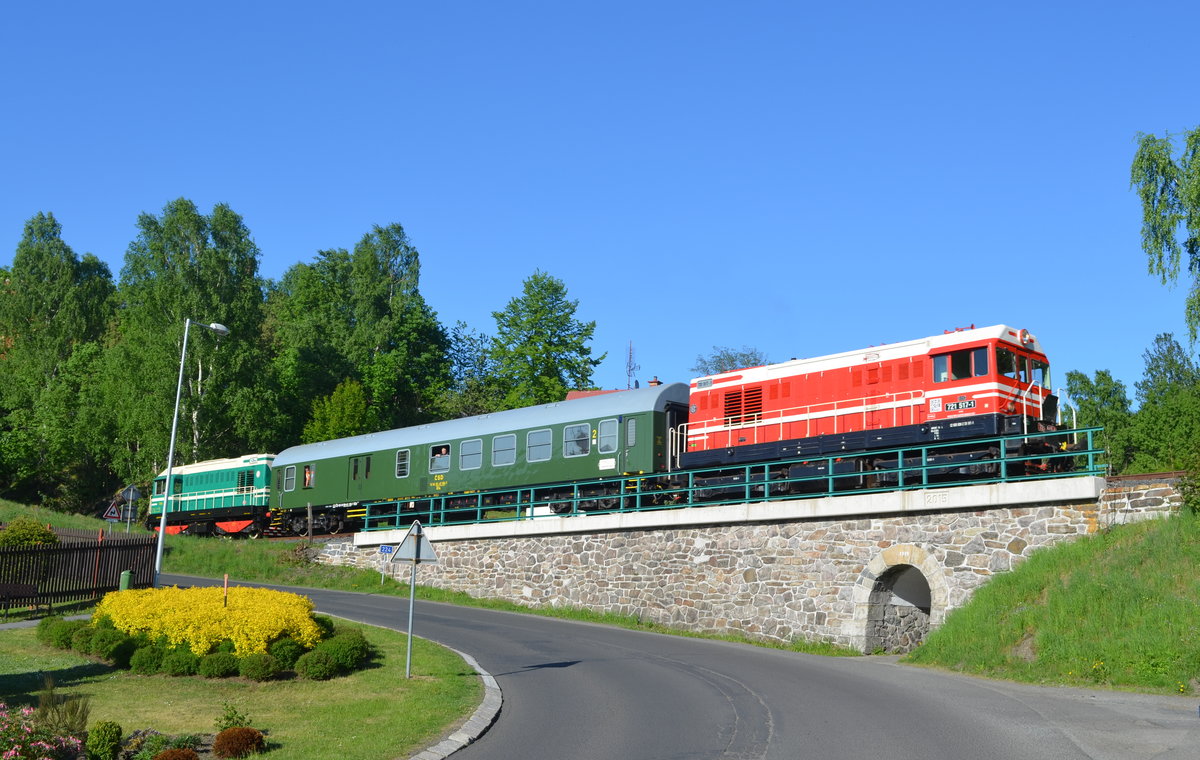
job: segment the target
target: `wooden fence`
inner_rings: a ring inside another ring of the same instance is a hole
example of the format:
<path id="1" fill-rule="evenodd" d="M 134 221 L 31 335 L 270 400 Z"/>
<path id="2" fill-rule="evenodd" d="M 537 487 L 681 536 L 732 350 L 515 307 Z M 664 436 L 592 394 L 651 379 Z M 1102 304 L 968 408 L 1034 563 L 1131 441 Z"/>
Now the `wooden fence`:
<path id="1" fill-rule="evenodd" d="M 0 547 L 0 603 L 6 615 L 11 605 L 47 605 L 53 602 L 83 601 L 100 598 L 105 592 L 119 590 L 121 572 L 131 571 L 129 588 L 145 588 L 153 585 L 156 536 L 99 536 L 91 531 L 89 536 L 60 534 L 61 544 Z"/>

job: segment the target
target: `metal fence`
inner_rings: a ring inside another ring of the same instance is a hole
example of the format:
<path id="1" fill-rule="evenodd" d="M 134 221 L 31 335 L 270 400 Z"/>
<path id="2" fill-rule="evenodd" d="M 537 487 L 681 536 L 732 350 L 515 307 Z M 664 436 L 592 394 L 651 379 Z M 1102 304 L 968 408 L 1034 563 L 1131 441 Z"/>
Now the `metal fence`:
<path id="1" fill-rule="evenodd" d="M 100 536 L 90 531 L 71 531 L 75 536 L 60 536 L 62 543 L 55 545 L 32 545 L 0 547 L 0 602 L 5 614 L 14 605 L 48 605 L 55 602 L 73 602 L 97 599 L 105 593 L 119 589 L 122 571 L 131 571 L 129 588 L 153 586 L 153 571 L 157 540 L 155 536 L 127 537 Z"/>

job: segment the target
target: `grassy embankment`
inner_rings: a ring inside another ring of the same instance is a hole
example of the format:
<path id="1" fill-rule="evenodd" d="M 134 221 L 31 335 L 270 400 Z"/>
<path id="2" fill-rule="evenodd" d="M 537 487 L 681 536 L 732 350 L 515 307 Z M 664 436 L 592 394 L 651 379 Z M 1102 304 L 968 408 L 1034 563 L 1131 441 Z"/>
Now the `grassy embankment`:
<path id="1" fill-rule="evenodd" d="M 906 661 L 1010 680 L 1082 686 L 1099 685 L 1156 692 L 1192 694 L 1200 690 L 1200 519 L 1187 511 L 1174 517 L 1118 527 L 1072 542 L 1036 552 L 1014 571 L 997 576 L 975 593 L 969 603 L 952 614 Z"/>

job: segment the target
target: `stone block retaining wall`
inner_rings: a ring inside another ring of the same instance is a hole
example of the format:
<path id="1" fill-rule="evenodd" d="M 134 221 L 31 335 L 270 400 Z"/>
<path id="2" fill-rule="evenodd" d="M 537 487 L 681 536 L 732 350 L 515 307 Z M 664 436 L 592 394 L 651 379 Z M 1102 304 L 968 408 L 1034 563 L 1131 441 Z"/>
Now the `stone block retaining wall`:
<path id="1" fill-rule="evenodd" d="M 870 651 L 882 627 L 898 628 L 904 638 L 924 636 L 923 621 L 912 619 L 912 610 L 878 610 L 879 580 L 891 569 L 909 565 L 920 570 L 929 586 L 928 625 L 936 626 L 994 574 L 1006 571 L 1038 548 L 1095 531 L 1115 522 L 1127 522 L 1165 513 L 1179 504 L 1173 484 L 1144 479 L 1114 482 L 1096 502 L 991 508 L 982 510 L 892 514 L 856 518 L 710 525 L 647 530 L 620 530 L 441 541 L 431 533 L 440 563 L 420 566 L 418 583 L 535 606 L 567 605 L 636 616 L 662 624 L 716 632 L 735 630 L 754 636 L 784 641 L 799 637 L 829 641 Z M 380 568 L 377 546 L 355 546 L 348 541 L 328 544 L 321 558 L 325 563 Z M 391 571 L 406 581 L 409 564 L 392 563 Z M 580 517 L 579 528 L 586 528 L 588 517 Z"/>

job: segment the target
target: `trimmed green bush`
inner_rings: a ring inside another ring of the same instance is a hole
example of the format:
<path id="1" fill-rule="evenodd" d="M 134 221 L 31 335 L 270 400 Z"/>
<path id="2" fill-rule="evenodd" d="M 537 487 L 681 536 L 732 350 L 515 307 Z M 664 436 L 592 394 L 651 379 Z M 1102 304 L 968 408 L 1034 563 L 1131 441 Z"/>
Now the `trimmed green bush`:
<path id="1" fill-rule="evenodd" d="M 276 641 L 269 646 L 268 651 L 271 655 L 275 657 L 283 669 L 289 669 L 293 668 L 298 658 L 308 650 L 298 642 L 289 637 L 285 637 Z"/>
<path id="2" fill-rule="evenodd" d="M 187 676 L 194 675 L 198 672 L 199 658 L 188 648 L 176 648 L 169 651 L 163 656 L 160 671 L 171 676 Z"/>
<path id="3" fill-rule="evenodd" d="M 108 661 L 116 667 L 121 668 L 129 668 L 132 655 L 137 648 L 137 640 L 114 628 L 97 628 L 91 638 L 91 653 Z"/>
<path id="4" fill-rule="evenodd" d="M 155 645 L 139 647 L 130 658 L 130 670 L 140 675 L 152 675 L 161 671 L 164 655 L 164 651 Z"/>
<path id="5" fill-rule="evenodd" d="M 215 652 L 201 657 L 198 666 L 198 674 L 206 678 L 227 678 L 239 673 L 239 662 L 234 654 L 227 652 Z"/>
<path id="6" fill-rule="evenodd" d="M 351 672 L 360 668 L 369 660 L 373 650 L 359 629 L 351 629 L 340 633 L 318 644 L 314 651 L 322 651 L 328 654 L 343 672 Z"/>
<path id="7" fill-rule="evenodd" d="M 300 677 L 310 680 L 327 680 L 337 675 L 340 671 L 338 664 L 329 653 L 318 649 L 303 654 L 295 664 L 295 671 Z"/>
<path id="8" fill-rule="evenodd" d="M 45 646 L 53 646 L 53 640 L 50 634 L 52 628 L 63 621 L 65 619 L 60 615 L 49 615 L 39 620 L 37 625 L 35 634 L 38 641 Z"/>
<path id="9" fill-rule="evenodd" d="M 97 630 L 88 624 L 75 630 L 71 642 L 71 646 L 74 651 L 84 654 L 90 654 L 91 650 L 91 639 Z"/>
<path id="10" fill-rule="evenodd" d="M 326 639 L 335 635 L 335 622 L 331 617 L 324 615 L 316 614 L 311 617 L 321 630 L 321 638 Z"/>
<path id="11" fill-rule="evenodd" d="M 0 533 L 0 546 L 14 546 L 40 544 L 59 544 L 59 539 L 52 529 L 31 517 L 20 516 L 13 519 Z"/>
<path id="12" fill-rule="evenodd" d="M 277 676 L 281 669 L 277 660 L 268 653 L 255 653 L 242 658 L 239 663 L 239 674 L 243 677 L 255 681 L 267 681 Z"/>
<path id="13" fill-rule="evenodd" d="M 87 740 L 85 746 L 89 760 L 116 760 L 121 752 L 121 743 L 123 731 L 120 725 L 111 721 L 100 721 L 92 726 L 88 733 Z"/>
<path id="14" fill-rule="evenodd" d="M 73 637 L 76 631 L 87 625 L 87 622 L 82 620 L 61 620 L 51 626 L 48 633 L 52 647 L 53 646 L 60 649 L 71 649 Z"/>

